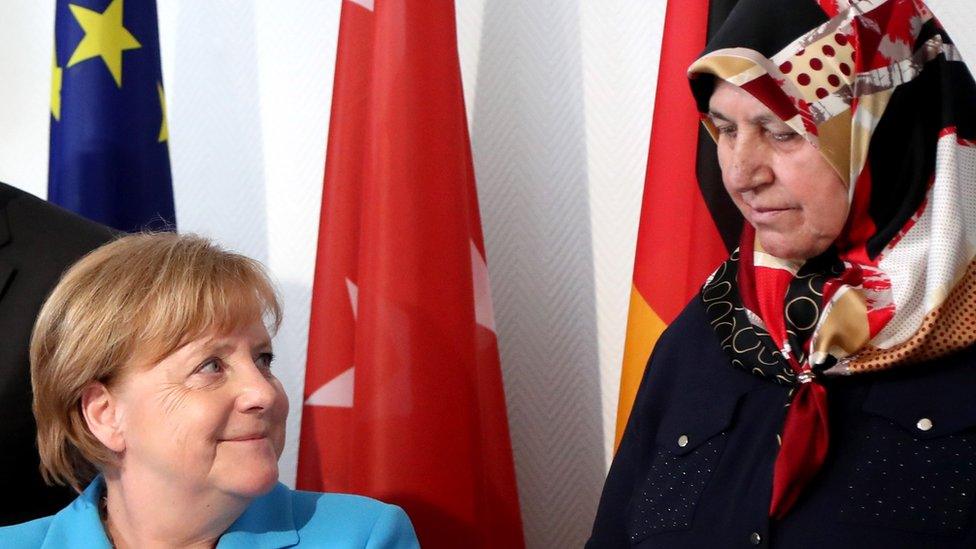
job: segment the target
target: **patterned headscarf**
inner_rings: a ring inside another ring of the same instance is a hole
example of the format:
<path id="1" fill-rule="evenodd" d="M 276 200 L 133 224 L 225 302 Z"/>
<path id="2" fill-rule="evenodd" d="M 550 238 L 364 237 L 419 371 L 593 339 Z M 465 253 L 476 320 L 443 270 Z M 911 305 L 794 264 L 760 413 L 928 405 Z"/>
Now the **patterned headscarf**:
<path id="1" fill-rule="evenodd" d="M 688 73 L 705 125 L 716 138 L 716 129 L 705 115 L 716 77 L 732 83 L 752 95 L 817 148 L 849 188 L 849 215 L 841 235 L 826 252 L 799 265 L 763 252 L 755 243 L 755 231 L 747 224 L 738 250 L 708 279 L 701 292 L 711 324 L 734 365 L 793 389 L 774 472 L 770 516 L 783 517 L 825 460 L 829 438 L 826 395 L 821 376 L 856 374 L 926 362 L 974 344 L 976 335 L 976 85 L 948 35 L 921 0 L 741 0 Z"/>

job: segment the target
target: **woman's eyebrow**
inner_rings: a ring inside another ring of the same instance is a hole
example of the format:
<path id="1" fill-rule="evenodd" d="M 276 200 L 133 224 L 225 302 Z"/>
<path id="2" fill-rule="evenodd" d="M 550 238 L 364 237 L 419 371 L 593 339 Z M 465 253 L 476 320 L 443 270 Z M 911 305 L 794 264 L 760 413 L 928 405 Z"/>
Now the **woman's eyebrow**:
<path id="1" fill-rule="evenodd" d="M 762 114 L 749 119 L 749 123 L 755 125 L 762 126 L 770 123 L 783 122 L 780 118 L 769 114 Z M 732 122 L 728 117 L 720 112 L 710 109 L 707 115 L 712 118 L 727 122 Z"/>
<path id="2" fill-rule="evenodd" d="M 226 356 L 234 352 L 237 346 L 230 340 L 224 337 L 210 337 L 203 341 L 194 349 L 194 353 L 204 355 Z M 252 352 L 270 352 L 273 348 L 272 340 L 263 338 L 249 346 Z"/>
<path id="3" fill-rule="evenodd" d="M 228 354 L 233 351 L 234 347 L 231 343 L 224 339 L 220 338 L 210 338 L 200 344 L 194 351 L 201 354 L 208 354 L 223 355 Z"/>
<path id="4" fill-rule="evenodd" d="M 786 122 L 779 118 L 775 116 L 764 114 L 765 115 L 760 115 L 750 120 L 751 123 L 764 126 L 771 123 L 779 123 L 786 124 Z"/>
<path id="5" fill-rule="evenodd" d="M 718 119 L 723 121 L 730 122 L 730 120 L 724 115 L 717 111 L 709 109 L 708 116 L 712 118 Z"/>

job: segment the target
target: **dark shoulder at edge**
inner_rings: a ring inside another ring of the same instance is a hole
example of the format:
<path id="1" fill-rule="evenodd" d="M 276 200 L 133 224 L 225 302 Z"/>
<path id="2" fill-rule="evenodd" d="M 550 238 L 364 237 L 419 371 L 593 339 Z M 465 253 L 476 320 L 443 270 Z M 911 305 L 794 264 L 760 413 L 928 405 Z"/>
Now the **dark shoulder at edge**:
<path id="1" fill-rule="evenodd" d="M 0 203 L 4 210 L 0 216 L 6 219 L 11 239 L 15 241 L 19 238 L 29 238 L 37 243 L 58 242 L 60 246 L 71 247 L 83 254 L 117 237 L 121 234 L 108 227 L 87 219 L 37 197 L 29 193 L 0 182 Z"/>

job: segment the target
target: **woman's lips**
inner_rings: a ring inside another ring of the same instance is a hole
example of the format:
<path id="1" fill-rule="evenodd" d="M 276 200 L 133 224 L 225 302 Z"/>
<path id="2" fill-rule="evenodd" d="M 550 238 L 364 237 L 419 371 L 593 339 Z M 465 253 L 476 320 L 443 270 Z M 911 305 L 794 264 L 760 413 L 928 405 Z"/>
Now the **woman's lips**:
<path id="1" fill-rule="evenodd" d="M 221 441 L 226 442 L 246 442 L 264 440 L 268 437 L 264 434 L 255 434 L 253 435 L 247 435 L 236 437 L 221 439 Z"/>
<path id="2" fill-rule="evenodd" d="M 789 207 L 775 208 L 763 207 L 765 208 L 752 208 L 752 214 L 749 219 L 755 224 L 767 224 L 775 221 L 782 215 L 794 209 Z"/>

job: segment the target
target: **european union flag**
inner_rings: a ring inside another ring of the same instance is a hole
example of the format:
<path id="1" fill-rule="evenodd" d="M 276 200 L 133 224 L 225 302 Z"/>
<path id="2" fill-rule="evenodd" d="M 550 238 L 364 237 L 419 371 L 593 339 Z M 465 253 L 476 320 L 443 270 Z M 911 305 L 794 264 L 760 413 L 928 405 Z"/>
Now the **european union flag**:
<path id="1" fill-rule="evenodd" d="M 165 98 L 161 72 L 155 0 L 56 0 L 55 51 L 52 66 L 51 140 L 49 162 L 49 200 L 86 217 L 125 231 L 148 229 L 175 229 L 175 215 L 169 158 Z"/>

